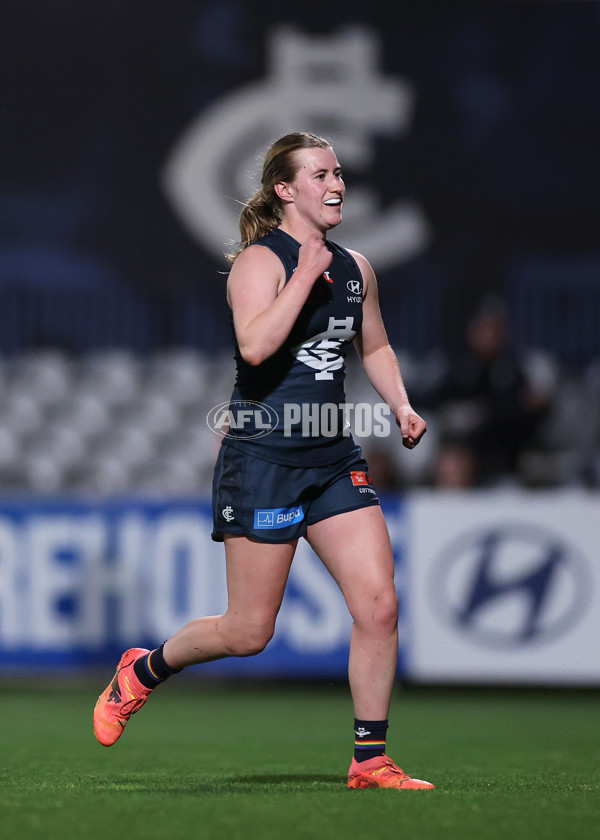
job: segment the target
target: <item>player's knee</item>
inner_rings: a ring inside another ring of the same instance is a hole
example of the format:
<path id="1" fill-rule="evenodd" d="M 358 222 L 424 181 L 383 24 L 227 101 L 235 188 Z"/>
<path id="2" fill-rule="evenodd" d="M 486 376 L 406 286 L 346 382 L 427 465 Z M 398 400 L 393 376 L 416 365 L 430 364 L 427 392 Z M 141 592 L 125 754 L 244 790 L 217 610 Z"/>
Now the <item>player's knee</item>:
<path id="1" fill-rule="evenodd" d="M 274 630 L 274 625 L 270 622 L 256 622 L 245 626 L 237 633 L 232 645 L 232 655 L 240 657 L 247 657 L 257 655 L 263 651 L 273 636 Z"/>
<path id="2" fill-rule="evenodd" d="M 362 602 L 359 614 L 354 616 L 355 622 L 369 632 L 384 633 L 394 632 L 398 624 L 399 612 L 399 603 L 397 594 L 394 588 L 390 588 L 373 596 L 372 600 Z"/>
<path id="3" fill-rule="evenodd" d="M 394 589 L 387 594 L 382 600 L 380 618 L 381 623 L 387 627 L 393 629 L 397 626 L 399 617 L 399 602 L 397 593 Z"/>

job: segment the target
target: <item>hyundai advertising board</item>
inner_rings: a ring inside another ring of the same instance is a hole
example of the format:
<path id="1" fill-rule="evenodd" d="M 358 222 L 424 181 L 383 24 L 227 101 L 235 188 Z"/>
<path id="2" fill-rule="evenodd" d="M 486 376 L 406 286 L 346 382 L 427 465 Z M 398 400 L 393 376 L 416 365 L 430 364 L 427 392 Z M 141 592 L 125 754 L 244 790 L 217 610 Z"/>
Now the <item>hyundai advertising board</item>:
<path id="1" fill-rule="evenodd" d="M 426 493 L 383 499 L 394 552 L 396 581 L 401 606 L 398 676 L 416 682 L 600 685 L 600 586 L 598 497 L 586 494 L 547 495 L 464 493 L 453 495 Z M 223 546 L 210 540 L 212 519 L 207 498 L 167 501 L 126 499 L 98 501 L 68 500 L 4 500 L 0 508 L 0 670 L 6 673 L 110 666 L 129 645 L 156 646 L 194 617 L 225 611 L 227 603 Z M 209 674 L 336 679 L 346 679 L 351 620 L 337 585 L 304 541 L 300 541 L 273 640 L 260 656 L 214 662 L 192 670 Z"/>
<path id="2" fill-rule="evenodd" d="M 529 494 L 510 492 L 450 495 L 427 493 L 415 495 L 410 502 L 410 576 L 407 598 L 410 608 L 409 674 L 415 681 L 570 684 L 598 684 L 600 680 L 600 560 L 599 497 L 581 492 Z"/>

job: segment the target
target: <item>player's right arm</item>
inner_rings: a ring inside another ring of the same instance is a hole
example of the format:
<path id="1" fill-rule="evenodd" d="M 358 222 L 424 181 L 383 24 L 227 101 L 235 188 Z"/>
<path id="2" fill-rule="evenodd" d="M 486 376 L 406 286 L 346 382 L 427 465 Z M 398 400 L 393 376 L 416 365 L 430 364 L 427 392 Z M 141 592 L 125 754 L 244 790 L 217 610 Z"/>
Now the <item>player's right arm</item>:
<path id="1" fill-rule="evenodd" d="M 285 342 L 316 280 L 330 265 L 332 257 L 321 238 L 315 235 L 310 237 L 300 249 L 297 269 L 286 284 L 285 269 L 278 257 L 269 249 L 260 245 L 251 245 L 239 254 L 230 271 L 227 287 L 227 299 L 232 310 L 235 333 L 242 357 L 249 365 L 258 365 L 274 354 Z"/>

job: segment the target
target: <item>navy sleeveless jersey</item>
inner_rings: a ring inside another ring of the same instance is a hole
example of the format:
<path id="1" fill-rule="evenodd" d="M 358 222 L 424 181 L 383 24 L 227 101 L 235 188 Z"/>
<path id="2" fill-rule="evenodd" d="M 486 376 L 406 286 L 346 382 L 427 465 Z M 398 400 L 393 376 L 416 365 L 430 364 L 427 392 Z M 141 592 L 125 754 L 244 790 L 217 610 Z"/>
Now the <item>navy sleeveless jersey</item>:
<path id="1" fill-rule="evenodd" d="M 329 268 L 316 282 L 287 339 L 275 354 L 256 367 L 244 362 L 235 340 L 237 377 L 229 409 L 230 430 L 223 442 L 266 460 L 287 465 L 312 466 L 336 461 L 350 453 L 355 445 L 345 423 L 344 404 L 345 357 L 362 323 L 363 280 L 358 265 L 347 250 L 327 240 L 325 245 L 334 254 Z M 297 267 L 300 244 L 278 227 L 255 243 L 268 248 L 278 256 L 285 269 L 287 282 Z"/>

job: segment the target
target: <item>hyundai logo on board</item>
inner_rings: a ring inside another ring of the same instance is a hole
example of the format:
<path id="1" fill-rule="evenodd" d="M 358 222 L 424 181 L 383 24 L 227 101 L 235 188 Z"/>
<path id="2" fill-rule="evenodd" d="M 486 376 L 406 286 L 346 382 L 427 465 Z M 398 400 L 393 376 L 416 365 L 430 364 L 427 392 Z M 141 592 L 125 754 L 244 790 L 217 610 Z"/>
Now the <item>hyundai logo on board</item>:
<path id="1" fill-rule="evenodd" d="M 510 523 L 467 532 L 448 544 L 442 551 L 434 564 L 430 591 L 435 602 L 437 613 L 460 634 L 481 645 L 496 649 L 509 649 L 552 640 L 564 634 L 582 618 L 591 600 L 591 574 L 586 558 L 560 535 L 536 525 L 519 523 Z"/>

